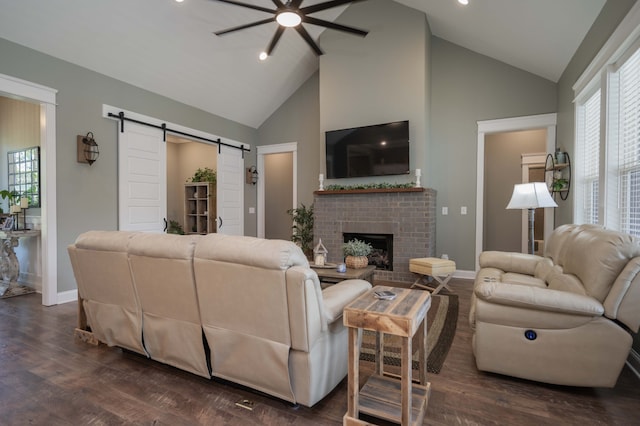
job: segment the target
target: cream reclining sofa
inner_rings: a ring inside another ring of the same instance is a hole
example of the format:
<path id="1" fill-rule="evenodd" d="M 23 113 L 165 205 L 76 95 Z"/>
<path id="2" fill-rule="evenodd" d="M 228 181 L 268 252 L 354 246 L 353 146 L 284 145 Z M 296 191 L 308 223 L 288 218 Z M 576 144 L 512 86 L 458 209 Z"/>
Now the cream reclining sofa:
<path id="1" fill-rule="evenodd" d="M 564 225 L 556 228 L 545 245 L 544 257 L 524 254 L 490 251 L 481 253 L 479 260 L 481 268 L 476 276 L 470 312 L 470 323 L 474 330 L 473 349 L 478 369 L 547 383 L 576 386 L 614 387 L 632 345 L 632 333 L 637 333 L 640 325 L 640 245 L 638 240 L 626 234 L 604 229 L 594 225 Z"/>
<path id="2" fill-rule="evenodd" d="M 372 287 L 364 280 L 347 280 L 321 290 L 317 274 L 312 270 L 299 247 L 288 241 L 211 234 L 204 236 L 185 236 L 114 231 L 91 231 L 80 235 L 68 249 L 79 292 L 79 331 L 82 336 L 143 354 L 153 359 L 205 377 L 218 377 L 244 385 L 291 402 L 311 406 L 323 398 L 347 375 L 347 330 L 342 323 L 343 307 Z"/>

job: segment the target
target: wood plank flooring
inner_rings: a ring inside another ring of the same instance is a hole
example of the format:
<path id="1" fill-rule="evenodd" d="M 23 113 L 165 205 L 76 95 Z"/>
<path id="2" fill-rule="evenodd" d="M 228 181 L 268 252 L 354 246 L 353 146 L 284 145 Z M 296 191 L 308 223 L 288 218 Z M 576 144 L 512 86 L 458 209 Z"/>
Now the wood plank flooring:
<path id="1" fill-rule="evenodd" d="M 327 397 L 315 406 L 294 408 L 289 404 L 228 383 L 205 379 L 116 348 L 88 345 L 73 338 L 77 309 L 74 303 L 50 307 L 41 307 L 39 294 L 0 300 L 0 424 L 5 425 L 247 425 L 340 425 L 347 408 L 347 386 L 346 379 Z M 460 313 L 457 333 L 441 373 L 429 375 L 432 392 L 424 424 L 429 425 L 623 425 L 640 424 L 640 381 L 626 366 L 614 389 L 572 388 L 542 384 L 477 371 L 471 349 L 471 331 L 467 321 L 472 281 L 453 279 L 450 285 L 460 297 Z M 234 403 L 246 399 L 254 402 L 253 411 L 238 407 Z M 371 373 L 364 368 L 363 377 Z"/>

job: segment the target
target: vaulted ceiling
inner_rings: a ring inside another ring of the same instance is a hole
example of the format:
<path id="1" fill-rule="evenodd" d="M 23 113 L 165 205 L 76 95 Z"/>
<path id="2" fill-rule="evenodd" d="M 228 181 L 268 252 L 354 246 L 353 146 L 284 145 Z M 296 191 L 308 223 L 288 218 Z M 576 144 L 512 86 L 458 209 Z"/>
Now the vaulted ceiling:
<path id="1" fill-rule="evenodd" d="M 258 127 L 319 68 L 319 59 L 295 31 L 286 30 L 273 55 L 265 61 L 258 60 L 258 53 L 266 49 L 276 28 L 275 22 L 216 37 L 213 32 L 267 18 L 266 13 L 210 0 L 185 0 L 179 3 L 174 0 L 0 0 L 0 37 L 201 109 L 252 127 Z M 557 82 L 606 0 L 469 0 L 469 5 L 463 7 L 455 0 L 394 0 L 426 14 L 433 35 L 553 81 Z M 342 6 L 313 14 L 317 18 L 334 21 L 347 6 Z M 272 0 L 241 0 L 246 3 L 274 9 Z M 311 37 L 317 39 L 324 28 L 306 24 Z M 317 4 L 326 0 L 304 0 L 302 6 Z M 364 1 L 357 7 L 367 7 Z"/>

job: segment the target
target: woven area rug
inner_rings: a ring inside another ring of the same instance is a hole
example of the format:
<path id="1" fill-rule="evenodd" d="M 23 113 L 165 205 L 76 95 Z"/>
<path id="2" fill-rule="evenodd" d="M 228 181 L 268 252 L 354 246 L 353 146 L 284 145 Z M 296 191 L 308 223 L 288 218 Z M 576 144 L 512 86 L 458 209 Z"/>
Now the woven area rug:
<path id="1" fill-rule="evenodd" d="M 439 373 L 452 343 L 456 330 L 458 314 L 458 295 L 438 295 L 432 296 L 432 303 L 427 315 L 427 371 L 431 373 Z M 400 367 L 401 343 L 400 337 L 385 334 L 384 339 L 384 366 Z M 364 329 L 363 333 L 360 360 L 364 361 L 375 362 L 375 333 Z M 417 352 L 418 346 L 414 336 L 412 347 L 414 351 L 413 357 L 412 368 L 417 370 L 419 368 Z"/>

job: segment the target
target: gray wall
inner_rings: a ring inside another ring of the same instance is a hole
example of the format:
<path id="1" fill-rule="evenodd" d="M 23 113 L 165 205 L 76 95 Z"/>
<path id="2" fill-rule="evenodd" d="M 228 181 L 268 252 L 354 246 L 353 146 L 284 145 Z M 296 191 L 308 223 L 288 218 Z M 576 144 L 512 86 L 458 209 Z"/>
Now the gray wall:
<path id="1" fill-rule="evenodd" d="M 319 108 L 319 74 L 315 73 L 273 114 L 258 128 L 258 145 L 268 145 L 295 142 L 297 143 L 298 166 L 297 170 L 298 176 L 298 183 L 297 192 L 298 205 L 303 204 L 309 207 L 313 202 L 313 191 L 318 190 L 319 160 L 320 151 Z M 255 201 L 255 189 L 252 197 Z M 249 201 L 245 201 L 245 205 L 250 205 Z"/>
<path id="2" fill-rule="evenodd" d="M 65 248 L 82 232 L 92 229 L 117 229 L 117 127 L 114 121 L 102 118 L 102 104 L 108 104 L 185 126 L 254 145 L 257 134 L 254 129 L 205 112 L 113 79 L 0 38 L 0 73 L 44 85 L 58 90 L 56 114 L 57 165 L 58 271 L 58 292 L 75 289 L 76 285 Z M 100 148 L 100 159 L 91 166 L 76 163 L 76 135 L 88 132 L 93 131 Z"/>
<path id="3" fill-rule="evenodd" d="M 325 175 L 324 132 L 333 130 L 405 120 L 409 120 L 411 170 L 426 168 L 428 141 L 428 73 L 430 32 L 425 14 L 393 2 L 382 0 L 370 0 L 365 3 L 357 3 L 349 7 L 337 20 L 356 27 L 373 29 L 364 39 L 334 31 L 327 31 L 321 36 L 322 47 L 328 52 L 320 58 L 320 147 L 319 168 Z M 325 186 L 333 183 L 348 184 L 363 182 L 409 182 L 414 180 L 414 175 L 407 175 L 370 178 L 326 180 Z M 428 179 L 422 179 L 423 186 L 429 186 Z"/>
<path id="4" fill-rule="evenodd" d="M 475 270 L 475 226 L 477 158 L 477 121 L 550 113 L 555 112 L 556 102 L 556 85 L 550 81 L 476 53 L 435 37 L 432 41 L 432 66 L 431 131 L 432 147 L 429 164 L 430 182 L 438 192 L 437 203 L 437 254 L 446 253 L 456 261 L 458 269 Z M 441 215 L 441 206 L 449 207 L 449 216 Z M 461 206 L 467 206 L 468 215 L 460 215 Z"/>
<path id="5" fill-rule="evenodd" d="M 544 153 L 546 149 L 546 129 L 514 132 L 506 132 L 487 135 L 485 139 L 485 162 L 483 250 L 496 250 L 520 252 L 522 248 L 522 210 L 505 210 L 510 200 L 515 184 L 522 183 L 521 155 L 527 153 Z M 536 214 L 536 229 L 544 218 L 542 214 Z"/>

